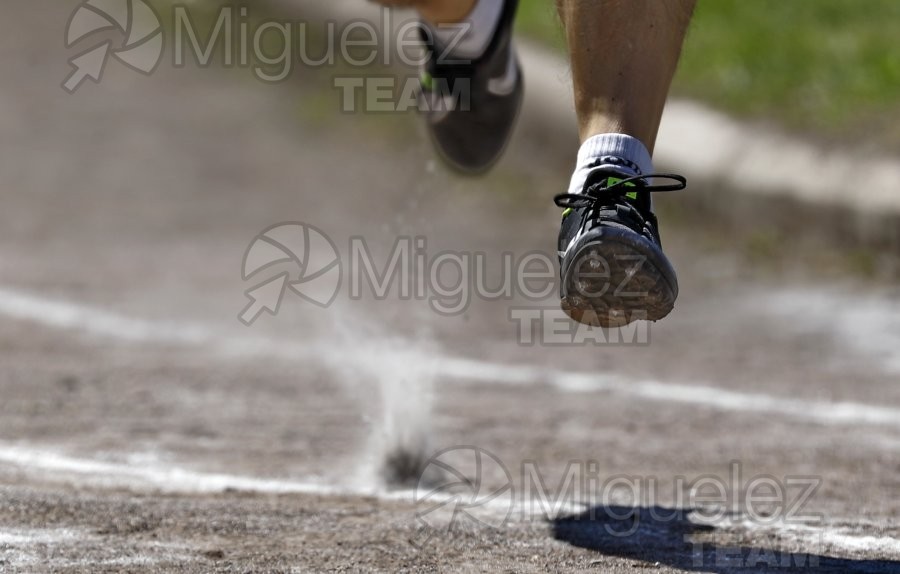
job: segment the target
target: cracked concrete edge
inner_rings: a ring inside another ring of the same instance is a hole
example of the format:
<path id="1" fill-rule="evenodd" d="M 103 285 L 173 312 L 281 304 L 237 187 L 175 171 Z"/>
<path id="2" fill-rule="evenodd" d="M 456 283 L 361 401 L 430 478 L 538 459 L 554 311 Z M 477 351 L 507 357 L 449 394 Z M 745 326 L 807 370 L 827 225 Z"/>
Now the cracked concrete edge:
<path id="1" fill-rule="evenodd" d="M 900 159 L 887 157 L 872 157 L 852 149 L 828 149 L 767 127 L 749 125 L 694 101 L 670 99 L 665 111 L 653 159 L 659 169 L 683 172 L 702 193 L 684 193 L 678 200 L 702 203 L 705 211 L 742 219 L 766 217 L 774 211 L 791 211 L 798 218 L 779 216 L 779 225 L 793 226 L 798 219 L 806 226 L 819 224 L 820 228 L 840 226 L 843 241 L 900 249 Z M 526 98 L 518 132 L 524 137 L 538 137 L 542 147 L 555 162 L 573 162 L 578 144 L 570 69 L 567 60 L 555 52 L 520 38 L 516 39 L 526 79 Z M 359 0 L 268 0 L 280 10 L 344 24 L 354 19 L 383 22 L 376 4 Z M 391 19 L 395 29 L 415 16 L 406 11 Z"/>

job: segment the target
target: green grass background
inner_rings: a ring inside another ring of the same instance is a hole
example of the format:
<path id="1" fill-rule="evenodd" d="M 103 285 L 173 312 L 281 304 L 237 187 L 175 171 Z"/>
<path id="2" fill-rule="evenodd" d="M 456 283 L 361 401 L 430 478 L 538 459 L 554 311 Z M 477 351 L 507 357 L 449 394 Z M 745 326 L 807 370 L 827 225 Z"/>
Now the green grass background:
<path id="1" fill-rule="evenodd" d="M 886 144 L 900 151 L 900 0 L 699 0 L 673 90 L 675 94 L 698 99 L 738 116 L 775 121 L 791 129 L 815 133 L 827 139 L 868 136 L 876 143 Z M 553 0 L 521 0 L 520 31 L 562 49 L 564 42 Z"/>

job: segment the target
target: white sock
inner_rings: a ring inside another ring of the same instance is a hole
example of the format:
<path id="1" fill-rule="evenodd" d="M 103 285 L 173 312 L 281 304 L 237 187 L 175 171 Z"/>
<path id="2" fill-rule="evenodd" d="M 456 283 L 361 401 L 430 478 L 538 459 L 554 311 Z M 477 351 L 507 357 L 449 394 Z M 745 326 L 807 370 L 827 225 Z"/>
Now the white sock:
<path id="1" fill-rule="evenodd" d="M 590 173 L 595 170 L 610 169 L 629 176 L 649 174 L 653 171 L 651 156 L 645 146 L 636 138 L 623 134 L 610 133 L 593 136 L 585 141 L 579 149 L 576 167 L 572 177 L 568 193 L 581 194 Z"/>
<path id="2" fill-rule="evenodd" d="M 451 48 L 450 52 L 455 58 L 470 59 L 476 59 L 482 56 L 490 43 L 502 15 L 504 6 L 504 0 L 477 0 L 475 6 L 467 17 L 461 22 L 436 26 L 430 24 L 426 24 L 432 32 L 437 45 Z"/>

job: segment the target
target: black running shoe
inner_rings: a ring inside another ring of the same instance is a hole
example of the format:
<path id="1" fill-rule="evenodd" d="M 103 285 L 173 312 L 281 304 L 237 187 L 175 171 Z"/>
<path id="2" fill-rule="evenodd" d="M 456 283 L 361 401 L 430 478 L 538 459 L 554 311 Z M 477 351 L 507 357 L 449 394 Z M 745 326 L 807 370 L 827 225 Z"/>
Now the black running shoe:
<path id="1" fill-rule="evenodd" d="M 674 269 L 662 251 L 657 220 L 650 208 L 650 192 L 677 191 L 687 187 L 683 176 L 666 174 L 629 177 L 607 170 L 591 173 L 582 194 L 562 194 L 555 197 L 555 204 L 565 209 L 559 236 L 559 251 L 561 276 L 560 293 L 562 309 L 575 321 L 604 328 L 624 326 L 636 320 L 658 321 L 671 313 L 678 294 L 678 284 Z M 649 185 L 648 178 L 666 179 L 676 183 L 662 185 Z"/>
<path id="2" fill-rule="evenodd" d="M 446 53 L 445 47 L 437 45 L 422 32 L 427 54 L 427 61 L 421 73 L 420 109 L 424 110 L 428 129 L 437 150 L 450 166 L 464 173 L 477 174 L 487 171 L 501 156 L 509 139 L 523 99 L 524 87 L 520 65 L 512 43 L 513 24 L 519 0 L 505 0 L 504 9 L 494 35 L 484 54 L 476 60 L 464 61 Z"/>

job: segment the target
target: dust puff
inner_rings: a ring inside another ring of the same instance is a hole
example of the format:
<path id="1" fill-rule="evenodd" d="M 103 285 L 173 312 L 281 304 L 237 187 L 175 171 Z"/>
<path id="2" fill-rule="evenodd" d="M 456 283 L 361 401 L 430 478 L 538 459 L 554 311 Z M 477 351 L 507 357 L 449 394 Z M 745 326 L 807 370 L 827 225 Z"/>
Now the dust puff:
<path id="1" fill-rule="evenodd" d="M 418 364 L 415 369 L 407 365 L 404 369 L 380 377 L 381 423 L 379 442 L 376 448 L 380 461 L 378 472 L 380 481 L 388 488 L 415 488 L 423 478 L 433 453 L 433 430 L 431 422 L 433 407 L 433 392 L 436 373 Z"/>

